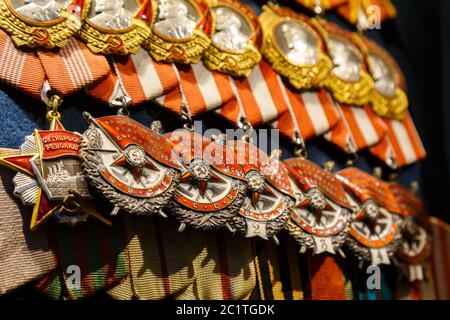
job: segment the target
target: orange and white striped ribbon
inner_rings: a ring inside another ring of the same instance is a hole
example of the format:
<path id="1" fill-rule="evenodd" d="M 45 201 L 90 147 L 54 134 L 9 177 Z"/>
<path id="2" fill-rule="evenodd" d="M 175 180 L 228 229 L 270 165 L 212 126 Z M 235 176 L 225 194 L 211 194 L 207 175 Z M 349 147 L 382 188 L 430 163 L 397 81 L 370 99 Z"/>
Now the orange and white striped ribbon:
<path id="1" fill-rule="evenodd" d="M 221 73 L 210 71 L 201 62 L 196 64 L 188 66 L 181 66 L 174 67 L 177 74 L 180 85 L 178 92 L 174 91 L 156 100 L 157 103 L 164 107 L 169 109 L 174 112 L 180 113 L 183 104 L 186 104 L 192 117 L 194 117 L 206 112 L 216 109 L 229 102 L 235 98 L 231 85 L 230 77 Z"/>
<path id="2" fill-rule="evenodd" d="M 4 31 L 0 30 L 0 81 L 19 89 L 23 92 L 34 97 L 35 98 L 40 99 L 41 90 L 45 80 L 45 74 L 44 69 L 38 57 L 34 52 L 29 50 L 16 48 L 10 38 Z"/>
<path id="3" fill-rule="evenodd" d="M 232 86 L 236 99 L 230 101 L 220 108 L 217 113 L 233 123 L 238 123 L 244 116 L 251 125 L 256 126 L 271 122 L 278 118 L 281 114 L 287 110 L 287 103 L 284 97 L 284 86 L 279 76 L 266 61 L 262 60 L 259 65 L 255 66 L 250 76 L 245 79 L 234 79 L 230 78 Z"/>
<path id="4" fill-rule="evenodd" d="M 279 129 L 283 135 L 290 139 L 295 140 L 296 134 L 300 134 L 304 141 L 324 134 L 337 125 L 341 121 L 335 102 L 329 93 L 324 89 L 317 91 L 308 91 L 300 93 L 295 93 L 288 86 L 282 86 L 285 99 L 287 103 L 287 111 L 282 114 L 276 122 L 272 123 L 273 127 Z"/>
<path id="5" fill-rule="evenodd" d="M 336 105 L 342 117 L 342 121 L 325 136 L 325 138 L 343 150 L 355 152 L 368 148 L 378 143 L 386 134 L 387 129 L 383 121 L 375 114 L 370 106 L 360 107 L 345 105 Z M 348 150 L 350 146 L 352 150 Z"/>
<path id="6" fill-rule="evenodd" d="M 132 104 L 135 105 L 155 99 L 177 88 L 178 86 L 178 80 L 174 65 L 168 64 L 158 63 L 152 59 L 146 50 L 140 49 L 137 54 L 126 56 L 117 56 L 112 58 L 111 63 L 113 67 L 113 71 L 105 79 L 94 86 L 88 89 L 88 93 L 92 96 L 108 104 L 116 98 L 119 86 L 132 100 Z"/>
<path id="7" fill-rule="evenodd" d="M 382 139 L 381 144 L 375 146 L 371 148 L 371 153 L 373 154 L 381 160 L 386 161 L 388 158 L 389 154 L 393 155 L 398 166 L 407 166 L 423 159 L 426 157 L 426 152 L 410 114 L 407 112 L 402 121 L 388 119 L 384 119 L 387 131 L 387 139 Z"/>
<path id="8" fill-rule="evenodd" d="M 106 77 L 111 71 L 109 64 L 106 57 L 92 53 L 84 43 L 72 37 L 68 45 L 55 52 L 39 50 L 37 52 L 45 71 L 46 76 L 52 89 L 58 94 L 62 96 L 67 96 L 88 86 L 92 85 Z"/>
<path id="9" fill-rule="evenodd" d="M 432 228 L 433 240 L 433 249 L 432 264 L 436 294 L 436 298 L 439 300 L 450 300 L 450 272 L 449 274 L 450 266 L 450 226 L 436 218 L 431 218 L 430 220 Z"/>

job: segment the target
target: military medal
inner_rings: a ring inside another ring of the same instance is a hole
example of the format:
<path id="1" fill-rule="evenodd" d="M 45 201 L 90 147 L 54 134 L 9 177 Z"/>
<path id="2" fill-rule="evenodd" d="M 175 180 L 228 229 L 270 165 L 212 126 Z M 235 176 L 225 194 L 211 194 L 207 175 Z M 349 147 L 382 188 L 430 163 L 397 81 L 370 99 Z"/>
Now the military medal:
<path id="1" fill-rule="evenodd" d="M 21 199 L 24 205 L 34 206 L 31 222 L 30 229 L 35 230 L 51 217 L 62 223 L 73 225 L 86 221 L 90 214 L 107 225 L 111 224 L 109 220 L 105 218 L 91 205 L 86 202 L 92 197 L 81 169 L 81 165 L 78 155 L 80 144 L 81 134 L 65 130 L 60 121 L 60 115 L 57 109 L 62 100 L 58 96 L 53 96 L 50 101 L 52 109 L 47 116 L 50 121 L 50 130 L 35 130 L 34 134 L 26 137 L 24 142 L 20 148 L 20 153 L 0 158 L 0 164 L 4 165 L 18 171 L 13 180 L 15 187 L 15 195 Z"/>
<path id="2" fill-rule="evenodd" d="M 5 0 L 0 2 L 0 27 L 10 34 L 15 45 L 20 47 L 24 46 L 33 48 L 40 47 L 48 49 L 66 47 L 71 37 L 82 27 L 82 21 L 86 15 L 89 8 L 89 1 L 81 0 L 46 0 L 36 1 L 14 0 Z"/>
<path id="3" fill-rule="evenodd" d="M 402 211 L 398 205 L 387 183 L 367 173 L 355 168 L 348 168 L 337 173 L 337 177 L 352 193 L 355 198 L 361 205 L 361 211 L 354 217 L 354 221 L 351 223 L 347 243 L 348 248 L 354 253 L 361 262 L 361 266 L 364 261 L 368 262 L 372 265 L 390 264 L 392 258 L 396 251 L 401 235 L 400 229 L 401 223 L 400 215 Z"/>
<path id="4" fill-rule="evenodd" d="M 384 117 L 388 117 L 400 120 L 403 119 L 404 114 L 407 110 L 409 105 L 407 96 L 403 88 L 405 85 L 405 81 L 397 64 L 391 56 L 383 49 L 372 41 L 367 39 L 364 39 L 368 49 L 366 58 L 372 78 L 374 79 L 374 89 L 371 94 L 371 103 L 375 112 L 379 115 Z"/>
<path id="5" fill-rule="evenodd" d="M 283 163 L 276 158 L 276 154 L 270 157 L 251 143 L 241 140 L 236 141 L 230 141 L 226 144 L 234 150 L 239 163 L 243 164 L 243 167 L 247 184 L 247 191 L 243 205 L 230 224 L 233 228 L 242 233 L 248 238 L 257 237 L 267 240 L 271 238 L 277 243 L 276 234 L 283 229 L 289 218 L 291 209 L 294 204 L 295 197 L 287 171 Z"/>
<path id="6" fill-rule="evenodd" d="M 366 49 L 364 44 L 357 34 L 346 31 L 336 25 L 320 19 L 320 24 L 324 30 L 323 34 L 328 52 L 333 62 L 334 66 L 324 83 L 325 87 L 329 89 L 336 101 L 340 103 L 362 106 L 368 103 L 374 86 L 372 79 L 365 69 L 365 59 L 363 53 Z"/>
<path id="7" fill-rule="evenodd" d="M 151 0 L 126 0 L 92 0 L 91 10 L 88 13 L 79 34 L 80 38 L 85 41 L 90 50 L 95 53 L 128 55 L 137 53 L 141 46 L 149 35 L 149 29 L 148 25 L 151 19 Z"/>
<path id="8" fill-rule="evenodd" d="M 411 191 L 397 183 L 391 183 L 390 187 L 394 195 L 402 209 L 404 220 L 402 226 L 402 238 L 400 244 L 396 253 L 394 262 L 400 270 L 403 276 L 411 282 L 425 280 L 426 266 L 431 256 L 432 250 L 432 242 L 431 233 L 425 206 L 422 200 L 415 194 Z"/>
<path id="9" fill-rule="evenodd" d="M 262 52 L 263 54 L 277 72 L 288 79 L 291 84 L 297 89 L 306 89 L 324 86 L 323 82 L 328 75 L 332 67 L 332 62 L 325 53 L 323 41 L 318 31 L 320 27 L 317 21 L 296 13 L 286 8 L 282 8 L 272 4 L 263 6 L 263 12 L 260 17 L 260 23 L 263 31 Z"/>
<path id="10" fill-rule="evenodd" d="M 156 61 L 172 62 L 186 64 L 197 64 L 201 59 L 204 52 L 209 46 L 211 42 L 206 32 L 211 26 L 210 12 L 207 3 L 202 0 L 153 0 L 153 9 L 154 7 L 152 26 L 150 34 L 144 46 Z"/>
<path id="11" fill-rule="evenodd" d="M 127 116 L 123 115 L 109 116 L 95 119 L 90 114 L 84 113 L 85 118 L 89 124 L 89 128 L 82 136 L 80 152 L 83 170 L 92 188 L 98 192 L 114 206 L 111 215 L 117 215 L 120 210 L 133 215 L 149 215 L 157 213 L 165 217 L 162 209 L 169 201 L 175 192 L 180 176 L 180 168 L 173 158 L 171 146 L 159 132 L 159 123 L 155 122 L 152 130 L 138 123 Z"/>
<path id="12" fill-rule="evenodd" d="M 205 52 L 203 60 L 206 66 L 212 70 L 230 74 L 234 76 L 248 76 L 251 72 L 253 68 L 261 59 L 261 55 L 256 45 L 259 40 L 260 34 L 259 24 L 257 15 L 247 7 L 236 0 L 209 0 L 213 22 L 213 26 L 211 34 L 211 44 Z"/>
<path id="13" fill-rule="evenodd" d="M 331 173 L 305 159 L 299 158 L 295 158 L 283 161 L 295 182 L 294 186 L 297 202 L 290 219 L 287 225 L 287 229 L 291 234 L 300 244 L 302 254 L 308 249 L 313 250 L 313 254 L 329 253 L 334 254 L 338 252 L 343 256 L 342 247 L 346 240 L 352 211 L 355 209 L 348 200 L 347 194 L 337 178 Z"/>
<path id="14" fill-rule="evenodd" d="M 230 230 L 228 223 L 238 212 L 243 202 L 246 188 L 243 169 L 233 158 L 233 151 L 221 144 L 212 141 L 187 130 L 180 130 L 166 135 L 167 139 L 172 145 L 182 164 L 183 170 L 179 186 L 176 193 L 167 209 L 181 222 L 180 231 L 184 230 L 187 224 L 198 229 L 216 229 L 226 225 Z"/>

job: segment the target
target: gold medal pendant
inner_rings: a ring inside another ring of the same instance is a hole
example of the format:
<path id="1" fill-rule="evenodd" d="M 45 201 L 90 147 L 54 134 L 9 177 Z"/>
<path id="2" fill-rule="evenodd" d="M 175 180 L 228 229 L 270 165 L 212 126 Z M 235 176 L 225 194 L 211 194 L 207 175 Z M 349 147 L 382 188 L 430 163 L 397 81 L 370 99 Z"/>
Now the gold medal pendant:
<path id="1" fill-rule="evenodd" d="M 402 216 L 405 218 L 402 225 L 402 239 L 395 256 L 394 262 L 401 272 L 402 276 L 412 282 L 426 280 L 426 267 L 432 253 L 432 241 L 430 224 L 424 203 L 418 196 L 411 191 L 397 183 L 391 183 L 390 187 L 397 201 L 403 210 Z"/>
<path id="2" fill-rule="evenodd" d="M 239 162 L 242 163 L 247 183 L 247 192 L 243 205 L 240 210 L 238 215 L 235 216 L 230 224 L 233 228 L 242 233 L 248 238 L 258 237 L 267 240 L 272 239 L 278 244 L 277 235 L 285 226 L 289 218 L 294 202 L 295 197 L 287 171 L 283 163 L 278 160 L 276 152 L 270 157 L 251 143 L 241 140 L 228 142 L 226 145 L 233 149 Z"/>
<path id="3" fill-rule="evenodd" d="M 180 176 L 180 166 L 175 162 L 170 144 L 159 132 L 160 124 L 156 121 L 150 129 L 138 123 L 125 115 L 120 115 L 94 118 L 85 112 L 85 117 L 90 126 L 82 136 L 80 152 L 83 170 L 92 188 L 102 195 L 105 199 L 114 206 L 111 215 L 117 215 L 120 210 L 132 215 L 147 215 L 158 214 L 167 217 L 162 211 L 176 191 Z M 118 113 L 124 114 L 124 110 Z"/>
<path id="4" fill-rule="evenodd" d="M 260 62 L 261 56 L 257 46 L 260 36 L 260 29 L 257 15 L 253 11 L 236 0 L 209 0 L 213 24 L 211 35 L 211 44 L 205 52 L 203 60 L 206 66 L 211 70 L 229 74 L 236 77 L 249 76 L 254 66 Z"/>
<path id="5" fill-rule="evenodd" d="M 39 47 L 48 49 L 65 47 L 67 45 L 71 37 L 75 35 L 82 26 L 82 21 L 85 17 L 89 9 L 90 0 L 41 0 L 37 1 L 13 0 L 4 0 L 0 2 L 0 27 L 8 33 L 16 46 L 20 47 L 24 46 L 33 48 Z"/>
<path id="6" fill-rule="evenodd" d="M 153 16 L 151 32 L 144 46 L 156 61 L 172 62 L 184 64 L 196 64 L 201 60 L 204 52 L 209 46 L 211 42 L 207 34 L 211 26 L 211 18 L 208 5 L 202 0 L 153 0 Z"/>
<path id="7" fill-rule="evenodd" d="M 171 143 L 183 166 L 183 173 L 176 194 L 167 209 L 181 222 L 180 231 L 184 230 L 187 225 L 191 226 L 197 229 L 209 230 L 216 229 L 226 226 L 230 229 L 228 222 L 238 213 L 243 202 L 246 189 L 243 169 L 233 157 L 233 151 L 222 144 L 214 142 L 187 130 L 180 130 L 166 135 L 167 139 Z"/>
<path id="8" fill-rule="evenodd" d="M 49 101 L 52 108 L 47 117 L 50 122 L 50 130 L 35 130 L 34 134 L 26 137 L 19 154 L 11 155 L 0 158 L 0 163 L 18 172 L 13 180 L 15 187 L 15 195 L 21 199 L 24 205 L 34 206 L 30 227 L 33 232 L 51 218 L 55 218 L 58 222 L 74 226 L 79 223 L 86 222 L 88 217 L 91 216 L 108 225 L 112 225 L 110 221 L 101 215 L 89 202 L 92 198 L 86 181 L 81 168 L 81 164 L 78 154 L 80 144 L 81 134 L 65 130 L 60 121 L 60 115 L 57 109 L 62 100 L 54 95 Z"/>
<path id="9" fill-rule="evenodd" d="M 348 199 L 347 193 L 338 180 L 332 173 L 305 159 L 299 158 L 295 158 L 283 161 L 294 181 L 294 191 L 296 195 L 297 202 L 286 228 L 301 246 L 301 252 L 304 253 L 308 249 L 312 250 L 314 254 L 328 253 L 333 254 L 339 253 L 345 257 L 342 248 L 345 243 L 347 238 L 351 215 L 354 209 Z"/>
<path id="10" fill-rule="evenodd" d="M 374 110 L 379 116 L 402 120 L 404 115 L 408 108 L 409 102 L 406 94 L 404 90 L 405 82 L 399 67 L 392 57 L 383 49 L 378 45 L 372 41 L 365 39 L 365 43 L 368 49 L 366 59 L 368 63 L 370 72 L 374 81 L 374 89 L 371 94 L 371 102 Z"/>
<path id="11" fill-rule="evenodd" d="M 372 265 L 391 264 L 391 260 L 396 252 L 401 236 L 401 216 L 402 211 L 389 187 L 387 183 L 367 173 L 355 168 L 348 168 L 337 173 L 337 177 L 351 192 L 362 210 L 356 215 L 351 223 L 347 245 L 348 247 L 360 261 L 360 267 L 366 262 Z"/>
<path id="12" fill-rule="evenodd" d="M 324 81 L 332 68 L 332 62 L 325 53 L 325 49 L 323 41 L 319 32 L 320 27 L 317 21 L 296 13 L 286 8 L 282 8 L 273 4 L 263 6 L 263 12 L 260 17 L 260 22 L 263 32 L 262 50 L 263 54 L 277 72 L 288 79 L 292 86 L 298 89 L 308 89 L 316 87 L 322 87 Z"/>
<path id="13" fill-rule="evenodd" d="M 323 28 L 323 34 L 328 52 L 333 62 L 334 66 L 325 81 L 324 86 L 329 89 L 333 96 L 339 103 L 362 106 L 369 103 L 374 84 L 372 79 L 366 70 L 365 61 L 365 57 L 363 53 L 367 51 L 363 42 L 356 33 L 347 32 L 338 26 L 320 19 L 320 24 Z"/>
<path id="14" fill-rule="evenodd" d="M 96 53 L 125 55 L 132 54 L 136 54 L 141 46 L 149 35 L 149 29 L 148 24 L 151 18 L 151 4 L 150 0 L 90 0 L 92 4 L 81 29 L 78 35 L 87 45 L 92 52 Z"/>

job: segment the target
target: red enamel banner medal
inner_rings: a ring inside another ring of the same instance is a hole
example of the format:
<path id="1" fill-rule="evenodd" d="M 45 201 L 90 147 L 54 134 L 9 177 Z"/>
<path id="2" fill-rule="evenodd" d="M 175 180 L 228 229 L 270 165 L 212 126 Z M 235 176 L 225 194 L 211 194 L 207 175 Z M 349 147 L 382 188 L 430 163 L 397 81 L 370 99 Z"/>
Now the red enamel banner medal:
<path id="1" fill-rule="evenodd" d="M 351 224 L 349 234 L 347 245 L 360 261 L 365 261 L 371 263 L 371 265 L 390 264 L 393 256 L 398 246 L 401 235 L 400 229 L 401 223 L 401 216 L 402 211 L 390 189 L 388 184 L 382 180 L 360 170 L 355 168 L 349 168 L 338 172 L 337 177 L 351 192 L 360 204 L 362 209 Z"/>
<path id="2" fill-rule="evenodd" d="M 283 163 L 276 159 L 269 156 L 255 146 L 245 141 L 231 141 L 226 144 L 234 150 L 239 162 L 242 163 L 247 183 L 247 191 L 243 206 L 230 224 L 234 228 L 238 231 L 245 234 L 246 238 L 258 237 L 265 239 L 273 238 L 277 242 L 276 234 L 283 229 L 289 218 L 291 209 L 294 203 L 295 198 L 287 171 Z"/>
<path id="3" fill-rule="evenodd" d="M 423 201 L 415 194 L 411 191 L 397 183 L 391 183 L 390 188 L 401 208 L 404 219 L 402 226 L 402 239 L 395 256 L 395 263 L 400 270 L 403 276 L 411 282 L 425 280 L 427 265 L 432 253 L 432 243 L 431 228 Z"/>
<path id="4" fill-rule="evenodd" d="M 169 201 L 176 190 L 180 175 L 179 165 L 174 161 L 171 147 L 167 140 L 159 134 L 156 127 L 152 130 L 138 123 L 126 116 L 111 116 L 95 119 L 85 112 L 86 121 L 91 125 L 82 137 L 80 154 L 82 159 L 83 170 L 91 186 L 100 193 L 114 206 L 111 215 L 115 215 L 121 210 L 130 214 L 139 215 L 148 215 L 159 213 L 164 216 L 161 210 Z"/>
<path id="5" fill-rule="evenodd" d="M 229 227 L 228 223 L 238 212 L 243 202 L 246 188 L 243 169 L 233 158 L 233 152 L 223 145 L 212 141 L 187 130 L 181 130 L 166 135 L 168 140 L 172 145 L 183 166 L 183 173 L 175 196 L 167 209 L 182 223 L 180 230 L 184 229 L 187 224 L 199 229 L 215 229 L 225 226 Z"/>
<path id="6" fill-rule="evenodd" d="M 341 249 L 346 240 L 351 214 L 354 209 L 348 199 L 348 195 L 336 177 L 331 173 L 323 169 L 317 165 L 305 159 L 297 158 L 283 161 L 295 182 L 295 191 L 297 202 L 287 228 L 288 230 L 299 243 L 302 247 L 302 253 L 311 248 L 314 254 L 320 254 L 326 252 L 333 254 L 337 252 L 343 253 Z"/>

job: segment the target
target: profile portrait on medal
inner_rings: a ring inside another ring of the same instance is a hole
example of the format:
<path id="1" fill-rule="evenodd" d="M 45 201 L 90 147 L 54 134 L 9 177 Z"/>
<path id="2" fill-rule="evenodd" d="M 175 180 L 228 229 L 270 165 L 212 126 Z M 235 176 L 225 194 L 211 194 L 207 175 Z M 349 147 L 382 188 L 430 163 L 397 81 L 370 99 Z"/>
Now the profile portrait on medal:
<path id="1" fill-rule="evenodd" d="M 185 39 L 193 36 L 193 31 L 196 29 L 198 21 L 200 17 L 198 12 L 192 3 L 186 0 L 157 0 L 158 9 L 157 13 L 156 20 L 153 26 L 153 31 L 164 36 L 176 39 Z"/>
<path id="2" fill-rule="evenodd" d="M 275 40 L 281 51 L 286 57 L 289 62 L 298 65 L 313 65 L 317 63 L 319 59 L 318 53 L 319 49 L 319 39 L 308 27 L 304 26 L 300 23 L 292 21 L 286 21 L 279 24 L 275 33 Z"/>
<path id="3" fill-rule="evenodd" d="M 387 97 L 395 97 L 396 93 L 397 86 L 395 78 L 388 63 L 381 58 L 376 55 L 369 55 L 368 59 L 368 63 L 370 68 L 371 73 L 375 83 L 375 89 L 383 95 Z"/>
<path id="4" fill-rule="evenodd" d="M 67 0 L 7 0 L 12 6 L 15 12 L 27 19 L 37 22 L 47 22 L 55 20 L 60 18 L 60 13 L 64 6 Z"/>
<path id="5" fill-rule="evenodd" d="M 334 67 L 332 72 L 337 76 L 343 80 L 351 82 L 355 82 L 359 81 L 361 77 L 361 73 L 362 57 L 354 46 L 346 40 L 342 39 L 338 37 L 330 37 L 328 41 L 328 45 L 331 57 L 333 61 Z"/>
<path id="6" fill-rule="evenodd" d="M 88 15 L 88 19 L 91 24 L 104 29 L 113 30 L 121 30 L 126 29 L 132 26 L 132 19 L 139 8 L 138 1 L 132 0 L 92 0 L 91 10 Z"/>
<path id="7" fill-rule="evenodd" d="M 213 12 L 215 13 L 215 32 L 212 36 L 211 41 L 217 46 L 223 49 L 238 52 L 242 52 L 247 49 L 252 32 L 249 22 L 237 11 L 225 6 L 218 6 L 213 8 Z"/>

